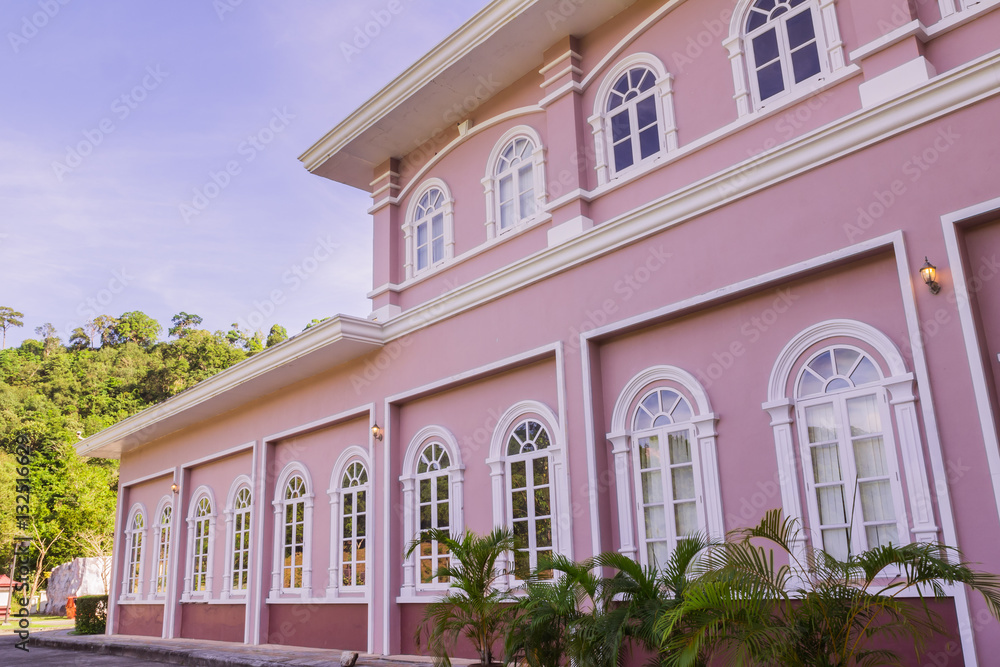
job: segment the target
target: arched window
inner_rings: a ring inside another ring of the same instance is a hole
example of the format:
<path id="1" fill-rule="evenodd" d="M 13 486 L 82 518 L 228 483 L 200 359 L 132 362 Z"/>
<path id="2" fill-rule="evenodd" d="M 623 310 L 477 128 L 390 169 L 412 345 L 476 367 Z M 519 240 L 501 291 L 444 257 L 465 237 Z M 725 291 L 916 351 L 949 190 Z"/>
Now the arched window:
<path id="1" fill-rule="evenodd" d="M 284 525 L 282 551 L 282 587 L 286 589 L 297 589 L 302 587 L 303 557 L 306 546 L 304 542 L 305 534 L 305 484 L 301 477 L 293 476 L 286 485 L 284 491 Z"/>
<path id="2" fill-rule="evenodd" d="M 128 555 L 128 562 L 123 593 L 125 597 L 142 597 L 142 573 L 145 527 L 144 509 L 138 505 L 133 508 L 126 531 Z"/>
<path id="3" fill-rule="evenodd" d="M 213 592 L 213 556 L 215 536 L 215 507 L 214 496 L 208 487 L 202 486 L 195 491 L 188 515 L 188 570 L 185 579 L 185 597 L 193 599 L 210 599 Z"/>
<path id="4" fill-rule="evenodd" d="M 739 114 L 744 115 L 751 111 L 751 102 L 748 98 L 748 87 L 745 77 L 749 74 L 749 89 L 754 107 L 760 108 L 803 85 L 817 81 L 827 74 L 844 68 L 845 64 L 833 0 L 739 0 L 731 22 L 730 35 L 725 44 L 733 61 Z"/>
<path id="5" fill-rule="evenodd" d="M 515 228 L 539 219 L 544 205 L 544 153 L 538 133 L 528 126 L 518 126 L 506 132 L 494 148 L 487 163 L 487 173 L 483 181 L 487 202 L 487 238 L 491 239 Z"/>
<path id="6" fill-rule="evenodd" d="M 341 481 L 341 584 L 343 588 L 362 587 L 366 584 L 368 495 L 368 473 L 364 463 L 355 460 L 347 466 Z"/>
<path id="7" fill-rule="evenodd" d="M 271 597 L 310 597 L 312 589 L 312 543 L 314 494 L 312 490 L 311 478 L 305 465 L 299 462 L 291 462 L 284 467 L 276 482 L 273 502 L 274 536 Z"/>
<path id="8" fill-rule="evenodd" d="M 715 417 L 704 389 L 691 374 L 673 366 L 654 366 L 639 373 L 628 382 L 617 399 L 611 421 L 612 431 L 607 437 L 613 446 L 622 552 L 647 565 L 664 566 L 680 539 L 706 532 L 711 538 L 721 539 L 724 533 L 716 447 Z M 639 543 L 634 542 L 631 488 L 635 489 L 636 506 L 638 511 L 636 534 Z"/>
<path id="9" fill-rule="evenodd" d="M 464 529 L 463 495 L 464 467 L 457 441 L 450 431 L 440 426 L 433 425 L 422 428 L 412 439 L 405 455 L 401 475 L 403 510 L 403 533 L 406 543 L 418 537 L 422 530 L 437 528 L 447 530 L 453 535 L 461 534 Z M 434 540 L 426 540 L 410 555 L 403 560 L 402 597 L 414 596 L 416 591 L 448 588 L 449 582 L 434 576 L 438 569 L 449 562 L 448 549 Z"/>
<path id="10" fill-rule="evenodd" d="M 908 372 L 898 348 L 885 334 L 860 321 L 842 319 L 823 321 L 800 332 L 781 351 L 771 373 L 764 409 L 769 413 L 774 436 L 784 515 L 801 521 L 808 533 L 790 545 L 798 558 L 804 557 L 806 535 L 811 536 L 812 544 L 839 558 L 888 543 L 902 544 L 939 539 L 917 414 L 914 374 Z M 805 491 L 805 512 L 800 497 L 800 481 Z M 904 498 L 902 480 L 905 476 L 908 501 Z"/>
<path id="11" fill-rule="evenodd" d="M 636 54 L 626 59 L 610 72 L 598 92 L 596 113 L 590 120 L 597 145 L 597 162 L 598 178 L 601 183 L 677 148 L 677 133 L 672 104 L 672 78 L 665 70 L 659 60 L 649 54 Z"/>
<path id="12" fill-rule="evenodd" d="M 868 354 L 853 346 L 833 346 L 814 354 L 801 368 L 796 385 L 796 413 L 799 424 L 800 444 L 811 525 L 819 547 L 842 560 L 849 554 L 892 543 L 899 544 L 906 531 L 891 422 L 886 392 L 882 385 L 883 375 Z"/>
<path id="13" fill-rule="evenodd" d="M 169 497 L 165 497 L 161 500 L 158 510 L 157 521 L 154 525 L 153 537 L 156 547 L 156 563 L 155 570 L 152 575 L 152 589 L 155 596 L 161 596 L 166 594 L 169 580 L 169 565 L 170 545 L 172 529 L 172 501 Z"/>
<path id="14" fill-rule="evenodd" d="M 453 227 L 453 203 L 446 187 L 439 179 L 431 179 L 414 195 L 404 230 L 406 250 L 406 261 L 405 268 L 407 278 L 412 278 L 440 264 L 454 255 Z"/>
<path id="15" fill-rule="evenodd" d="M 506 450 L 507 476 L 509 483 L 507 500 L 511 526 L 517 545 L 514 554 L 514 572 L 517 579 L 524 580 L 543 558 L 552 555 L 554 549 L 553 528 L 553 509 L 552 478 L 548 450 L 551 444 L 551 439 L 545 425 L 534 419 L 526 419 L 516 426 L 509 437 Z M 551 572 L 547 572 L 541 578 L 551 578 Z"/>
<path id="16" fill-rule="evenodd" d="M 241 475 L 233 482 L 228 499 L 226 513 L 228 554 L 229 558 L 223 588 L 223 597 L 240 596 L 245 595 L 249 585 L 250 535 L 252 496 L 249 477 Z"/>

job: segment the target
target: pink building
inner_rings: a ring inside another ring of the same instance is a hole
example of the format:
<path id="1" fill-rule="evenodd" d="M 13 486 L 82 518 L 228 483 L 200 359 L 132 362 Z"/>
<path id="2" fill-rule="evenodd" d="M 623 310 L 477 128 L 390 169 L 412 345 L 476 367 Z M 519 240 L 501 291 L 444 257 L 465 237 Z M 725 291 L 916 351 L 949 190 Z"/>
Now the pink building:
<path id="1" fill-rule="evenodd" d="M 663 558 L 681 536 L 700 529 L 714 535 L 754 523 L 771 507 L 802 520 L 808 541 L 837 555 L 890 542 L 939 540 L 959 547 L 985 570 L 1000 572 L 1000 451 L 997 432 L 1000 325 L 1000 0 L 496 0 L 301 155 L 314 174 L 372 192 L 374 282 L 368 319 L 338 316 L 78 444 L 80 454 L 122 459 L 110 632 L 411 653 L 416 620 L 444 586 L 429 576 L 440 553 L 435 543 L 404 559 L 404 547 L 423 525 L 479 531 L 507 524 L 529 544 L 512 559 L 526 565 L 552 550 L 577 559 L 616 549 L 648 564 Z M 995 665 L 1000 632 L 979 598 L 958 587 L 938 607 L 955 635 L 928 647 L 935 664 Z M 921 278 L 925 257 L 936 266 L 939 291 Z"/>

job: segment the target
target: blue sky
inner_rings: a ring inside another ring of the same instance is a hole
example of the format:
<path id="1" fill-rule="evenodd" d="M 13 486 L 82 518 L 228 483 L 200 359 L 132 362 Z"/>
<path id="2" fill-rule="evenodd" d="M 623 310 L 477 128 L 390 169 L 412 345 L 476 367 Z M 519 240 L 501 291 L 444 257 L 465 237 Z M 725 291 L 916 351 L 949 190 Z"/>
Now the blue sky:
<path id="1" fill-rule="evenodd" d="M 309 174 L 296 157 L 353 110 L 486 4 L 485 0 L 4 0 L 0 7 L 0 255 L 0 304 L 25 313 L 25 327 L 8 331 L 7 346 L 35 336 L 34 328 L 51 321 L 66 342 L 70 331 L 95 315 L 140 310 L 158 319 L 166 331 L 172 315 L 182 311 L 202 315 L 206 329 L 228 329 L 231 323 L 266 332 L 274 322 L 297 334 L 312 318 L 344 313 L 366 317 L 369 311 L 371 236 L 367 194 Z M 356 34 L 378 17 L 383 20 L 367 45 Z"/>

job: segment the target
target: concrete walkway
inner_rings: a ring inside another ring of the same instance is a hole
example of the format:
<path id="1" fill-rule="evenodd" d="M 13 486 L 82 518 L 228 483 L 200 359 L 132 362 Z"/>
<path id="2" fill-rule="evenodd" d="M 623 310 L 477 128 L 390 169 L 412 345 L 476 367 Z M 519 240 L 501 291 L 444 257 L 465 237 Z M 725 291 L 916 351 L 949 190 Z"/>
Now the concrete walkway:
<path id="1" fill-rule="evenodd" d="M 68 630 L 53 630 L 41 632 L 32 632 L 29 646 L 88 651 L 104 655 L 118 655 L 145 661 L 153 661 L 199 667 L 278 667 L 301 666 L 315 667 L 340 666 L 341 651 L 273 645 L 252 646 L 227 642 L 181 639 L 165 639 L 126 635 L 70 635 Z M 357 663 L 358 667 L 415 667 L 432 665 L 430 658 L 423 656 L 380 656 L 361 654 Z M 473 660 L 452 659 L 454 665 L 471 665 Z"/>

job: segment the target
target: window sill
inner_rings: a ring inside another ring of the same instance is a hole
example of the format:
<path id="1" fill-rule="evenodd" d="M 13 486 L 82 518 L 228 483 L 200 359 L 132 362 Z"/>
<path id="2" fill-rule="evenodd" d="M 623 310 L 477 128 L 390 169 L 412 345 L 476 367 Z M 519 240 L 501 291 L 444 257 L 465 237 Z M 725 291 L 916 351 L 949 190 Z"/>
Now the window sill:
<path id="1" fill-rule="evenodd" d="M 340 597 L 304 598 L 275 597 L 269 596 L 265 601 L 266 604 L 329 604 L 333 605 L 340 604 L 368 604 L 371 600 L 365 595 L 361 595 L 354 597 L 349 597 L 345 595 Z"/>
<path id="2" fill-rule="evenodd" d="M 164 599 L 144 599 L 132 597 L 126 598 L 119 598 L 116 602 L 117 605 L 141 605 L 164 604 Z"/>

